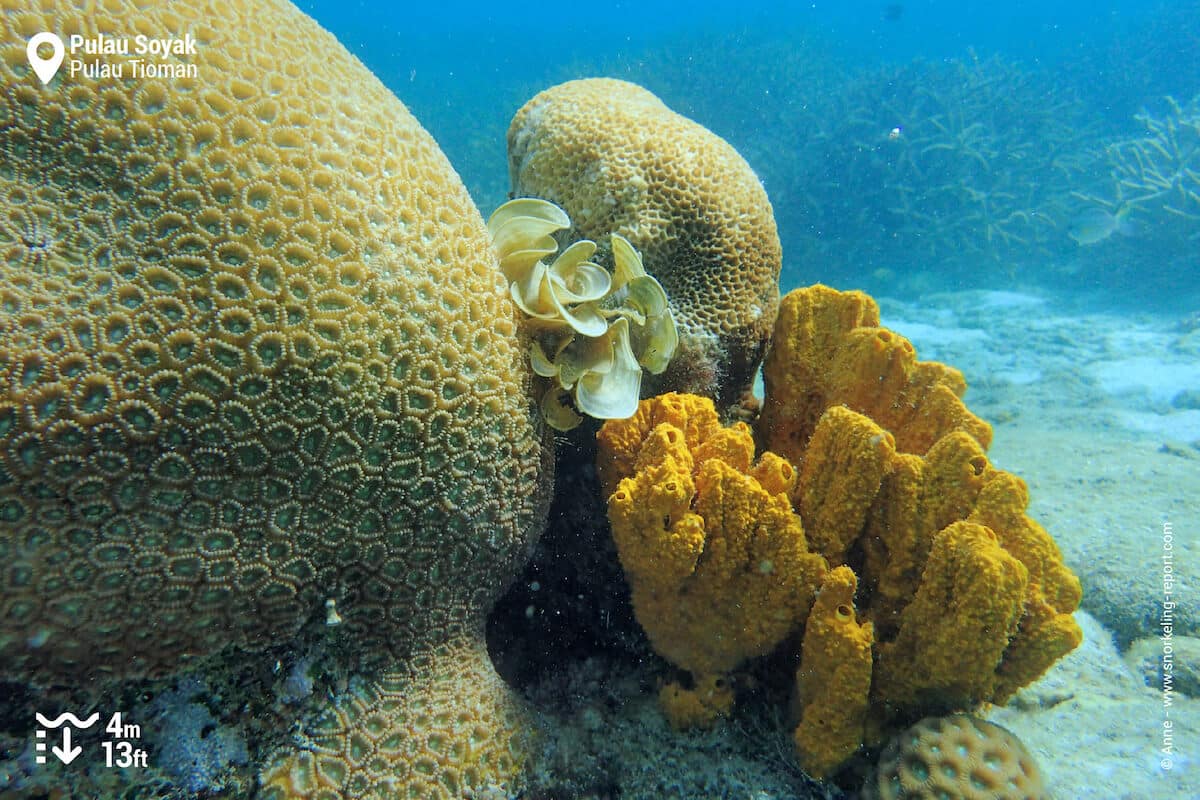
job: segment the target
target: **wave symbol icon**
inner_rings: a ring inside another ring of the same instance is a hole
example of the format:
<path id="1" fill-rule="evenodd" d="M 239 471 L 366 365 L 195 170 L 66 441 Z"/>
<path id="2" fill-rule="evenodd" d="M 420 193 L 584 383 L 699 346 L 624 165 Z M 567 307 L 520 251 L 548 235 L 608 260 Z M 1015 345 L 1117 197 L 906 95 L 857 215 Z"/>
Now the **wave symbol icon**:
<path id="1" fill-rule="evenodd" d="M 84 721 L 70 712 L 66 712 L 51 720 L 39 713 L 34 714 L 39 725 L 46 728 L 56 728 L 62 725 L 64 721 L 70 722 L 72 726 L 81 729 L 86 729 L 92 726 L 99 718 L 99 713 L 95 712 Z"/>

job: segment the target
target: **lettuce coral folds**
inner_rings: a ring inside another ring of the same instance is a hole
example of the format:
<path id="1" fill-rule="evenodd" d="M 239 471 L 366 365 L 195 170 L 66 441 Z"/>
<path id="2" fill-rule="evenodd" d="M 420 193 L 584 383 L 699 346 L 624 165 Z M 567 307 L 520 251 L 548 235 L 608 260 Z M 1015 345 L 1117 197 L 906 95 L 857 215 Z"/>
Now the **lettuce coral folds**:
<path id="1" fill-rule="evenodd" d="M 548 264 L 543 261 L 559 251 L 552 234 L 571 227 L 566 213 L 551 203 L 534 198 L 519 198 L 500 206 L 489 219 L 488 227 L 515 305 L 523 312 L 533 339 L 528 357 L 535 373 L 554 382 L 543 393 L 541 404 L 546 421 L 557 430 L 570 430 L 582 421 L 577 411 L 599 419 L 628 418 L 635 411 L 640 394 L 643 368 L 656 375 L 664 372 L 679 342 L 666 293 L 655 278 L 647 274 L 637 251 L 620 234 L 611 234 L 614 274 L 589 260 L 596 251 L 595 243 L 585 239 L 571 244 Z"/>

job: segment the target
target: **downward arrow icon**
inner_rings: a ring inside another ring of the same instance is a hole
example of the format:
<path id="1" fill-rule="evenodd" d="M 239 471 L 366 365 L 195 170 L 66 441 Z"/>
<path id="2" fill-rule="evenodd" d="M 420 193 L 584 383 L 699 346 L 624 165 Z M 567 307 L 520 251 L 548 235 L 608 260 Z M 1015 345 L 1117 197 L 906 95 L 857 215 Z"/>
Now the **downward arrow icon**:
<path id="1" fill-rule="evenodd" d="M 76 746 L 72 748 L 71 737 L 71 731 L 70 727 L 65 727 L 63 731 L 63 747 L 55 746 L 51 748 L 53 753 L 65 764 L 69 764 L 82 753 L 82 747 Z"/>

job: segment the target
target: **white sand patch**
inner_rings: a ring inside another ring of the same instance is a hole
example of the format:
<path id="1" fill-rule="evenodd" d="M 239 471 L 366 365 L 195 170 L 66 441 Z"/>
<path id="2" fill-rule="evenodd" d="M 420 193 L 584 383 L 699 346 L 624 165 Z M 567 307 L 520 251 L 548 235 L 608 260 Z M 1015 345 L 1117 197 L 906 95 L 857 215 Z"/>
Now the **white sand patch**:
<path id="1" fill-rule="evenodd" d="M 1196 797 L 1200 786 L 1200 771 L 1193 749 L 1200 726 L 1200 701 L 1177 695 L 1170 715 L 1178 751 L 1171 756 L 1169 771 L 1162 768 L 1162 696 L 1136 676 L 1121 659 L 1108 634 L 1096 620 L 1082 611 L 1076 615 L 1086 637 L 1082 646 L 1057 664 L 1040 680 L 1019 692 L 1007 707 L 993 710 L 987 717 L 1015 733 L 1038 761 L 1052 795 L 1058 798 L 1105 798 L 1109 800 L 1140 800 L 1153 797 Z M 1081 764 L 1071 753 L 1086 754 L 1086 769 Z"/>
<path id="2" fill-rule="evenodd" d="M 1095 363 L 1089 366 L 1089 370 L 1101 389 L 1108 394 L 1119 397 L 1127 396 L 1131 399 L 1145 399 L 1154 404 L 1167 405 L 1183 390 L 1200 390 L 1200 364 L 1182 361 L 1175 357 L 1160 357 L 1148 355 Z"/>
<path id="3" fill-rule="evenodd" d="M 922 300 L 922 305 L 944 309 L 955 309 L 961 312 L 966 310 L 983 311 L 996 311 L 1005 312 L 1015 310 L 1027 311 L 1034 307 L 1045 305 L 1047 301 L 1044 297 L 1023 292 L 1000 290 L 969 290 L 958 292 L 939 292 L 928 295 Z"/>
<path id="4" fill-rule="evenodd" d="M 988 339 L 988 334 L 982 330 L 970 328 L 938 326 L 909 319 L 883 319 L 882 324 L 906 337 L 917 346 L 919 354 L 923 347 L 934 347 L 951 343 L 958 345 L 964 342 L 981 342 Z"/>
<path id="5" fill-rule="evenodd" d="M 1193 442 L 1200 441 L 1200 410 L 1189 410 L 1161 414 L 1126 410 L 1118 413 L 1117 419 L 1130 430 L 1142 432 L 1168 440 L 1184 442 Z"/>
<path id="6" fill-rule="evenodd" d="M 993 382 L 1007 383 L 1016 386 L 1023 386 L 1036 384 L 1042 380 L 1044 376 L 1041 370 L 1033 368 L 1015 368 L 1017 369 L 999 370 L 992 372 L 990 377 Z"/>
<path id="7" fill-rule="evenodd" d="M 975 328 L 958 327 L 951 325 L 937 325 L 911 319 L 885 318 L 881 321 L 883 326 L 901 334 L 913 344 L 920 360 L 942 360 L 948 358 L 950 354 L 961 353 L 964 349 L 984 344 L 989 337 L 986 331 Z"/>
<path id="8" fill-rule="evenodd" d="M 1045 298 L 1023 293 L 997 290 L 971 293 L 978 297 L 975 301 L 977 309 L 1006 310 L 1018 309 L 1025 310 L 1046 304 Z"/>

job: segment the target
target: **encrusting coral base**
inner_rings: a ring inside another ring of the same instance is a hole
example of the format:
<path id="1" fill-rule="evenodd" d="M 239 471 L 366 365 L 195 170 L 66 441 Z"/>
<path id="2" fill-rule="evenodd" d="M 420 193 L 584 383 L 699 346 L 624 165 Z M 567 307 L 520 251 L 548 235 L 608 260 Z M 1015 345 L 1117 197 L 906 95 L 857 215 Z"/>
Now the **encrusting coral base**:
<path id="1" fill-rule="evenodd" d="M 403 667 L 395 666 L 364 686 L 348 689 L 306 732 L 307 744 L 274 760 L 262 773 L 263 800 L 343 800 L 349 797 L 378 798 L 402 797 L 457 798 L 473 788 L 500 787 L 508 777 L 517 775 L 534 749 L 537 727 L 530 712 L 495 673 L 485 649 L 476 641 L 459 641 L 437 646 Z"/>

